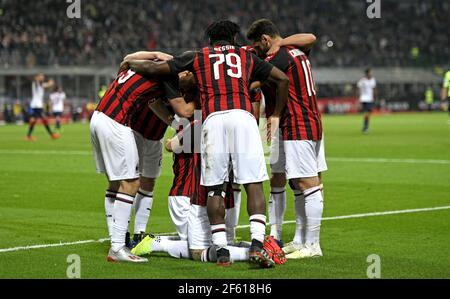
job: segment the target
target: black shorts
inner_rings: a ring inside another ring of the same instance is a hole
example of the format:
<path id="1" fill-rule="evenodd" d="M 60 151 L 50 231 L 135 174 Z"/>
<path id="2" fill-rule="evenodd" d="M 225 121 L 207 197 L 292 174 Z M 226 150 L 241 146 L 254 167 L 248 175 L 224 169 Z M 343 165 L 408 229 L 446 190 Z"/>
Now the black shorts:
<path id="1" fill-rule="evenodd" d="M 373 103 L 371 102 L 363 102 L 362 105 L 362 112 L 372 112 L 373 107 Z"/>
<path id="2" fill-rule="evenodd" d="M 61 117 L 62 113 L 63 112 L 53 112 L 53 116 L 56 117 Z"/>
<path id="3" fill-rule="evenodd" d="M 41 108 L 32 108 L 32 114 L 31 116 L 35 118 L 42 118 L 43 116 L 43 109 Z"/>

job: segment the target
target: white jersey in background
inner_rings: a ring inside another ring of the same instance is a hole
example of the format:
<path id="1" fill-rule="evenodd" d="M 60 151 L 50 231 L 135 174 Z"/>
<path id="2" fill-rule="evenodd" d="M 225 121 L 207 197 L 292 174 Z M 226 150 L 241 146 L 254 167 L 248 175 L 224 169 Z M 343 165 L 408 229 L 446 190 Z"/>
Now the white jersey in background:
<path id="1" fill-rule="evenodd" d="M 359 98 L 360 102 L 365 102 L 370 103 L 374 101 L 374 89 L 376 86 L 376 81 L 374 77 L 369 78 L 365 77 L 363 77 L 358 81 L 357 86 L 359 89 L 359 94 L 360 94 Z"/>
<path id="2" fill-rule="evenodd" d="M 66 94 L 63 92 L 54 92 L 50 94 L 50 99 L 52 112 L 61 113 L 63 112 L 64 108 L 64 101 L 66 98 Z"/>
<path id="3" fill-rule="evenodd" d="M 35 81 L 33 82 L 32 83 L 32 99 L 30 105 L 31 108 L 34 109 L 43 109 L 44 103 L 44 89 L 43 85 Z"/>

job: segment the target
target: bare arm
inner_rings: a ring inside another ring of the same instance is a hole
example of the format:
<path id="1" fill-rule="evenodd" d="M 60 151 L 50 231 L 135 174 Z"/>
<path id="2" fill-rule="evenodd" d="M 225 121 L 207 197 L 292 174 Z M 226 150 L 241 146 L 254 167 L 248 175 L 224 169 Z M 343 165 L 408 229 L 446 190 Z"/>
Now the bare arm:
<path id="1" fill-rule="evenodd" d="M 169 102 L 174 111 L 179 117 L 188 118 L 192 117 L 194 113 L 195 108 L 195 104 L 194 102 L 186 103 L 184 98 L 182 97 L 177 97 L 179 98 L 171 99 Z"/>
<path id="2" fill-rule="evenodd" d="M 173 59 L 172 55 L 157 51 L 137 51 L 139 52 L 132 53 L 125 56 L 124 61 L 137 60 L 156 60 L 165 61 Z"/>
<path id="3" fill-rule="evenodd" d="M 268 121 L 270 130 L 267 133 L 271 132 L 269 136 L 276 136 L 276 132 L 278 131 L 280 123 L 280 118 L 283 112 L 286 105 L 288 99 L 289 85 L 289 78 L 279 69 L 274 66 L 267 81 L 276 83 L 277 87 L 276 102 L 274 111 L 272 115 Z"/>
<path id="4" fill-rule="evenodd" d="M 147 76 L 153 77 L 159 75 L 171 75 L 171 70 L 167 62 L 156 62 L 149 60 L 131 60 L 129 61 L 124 61 L 121 63 L 120 70 L 123 70 L 128 68 L 142 75 Z"/>
<path id="5" fill-rule="evenodd" d="M 49 80 L 49 81 L 42 83 L 43 88 L 46 89 L 53 87 L 55 84 L 54 80 L 52 79 Z"/>
<path id="6" fill-rule="evenodd" d="M 165 123 L 170 126 L 171 126 L 174 119 L 174 115 L 169 110 L 164 103 L 162 99 L 158 99 L 148 104 L 149 108 Z"/>
<path id="7" fill-rule="evenodd" d="M 314 34 L 306 33 L 298 33 L 300 34 L 295 34 L 285 38 L 279 41 L 274 43 L 268 53 L 268 55 L 270 55 L 278 51 L 281 46 L 294 46 L 306 51 L 310 50 L 315 43 L 316 41 L 316 37 Z"/>
<path id="8" fill-rule="evenodd" d="M 253 102 L 252 104 L 253 114 L 258 124 L 259 124 L 260 112 L 260 102 Z"/>

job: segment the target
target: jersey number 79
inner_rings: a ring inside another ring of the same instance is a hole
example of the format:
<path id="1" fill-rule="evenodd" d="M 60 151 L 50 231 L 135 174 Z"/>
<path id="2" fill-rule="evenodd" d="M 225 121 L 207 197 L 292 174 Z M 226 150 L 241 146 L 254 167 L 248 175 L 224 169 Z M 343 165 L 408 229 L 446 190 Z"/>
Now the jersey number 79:
<path id="1" fill-rule="evenodd" d="M 217 58 L 213 65 L 214 75 L 214 79 L 219 81 L 220 77 L 220 73 L 219 66 L 225 62 L 228 67 L 227 71 L 226 72 L 230 77 L 237 78 L 241 78 L 242 76 L 242 71 L 241 60 L 240 56 L 234 53 L 230 53 L 226 54 L 211 54 L 210 53 L 209 58 Z M 234 63 L 233 61 L 234 58 Z"/>

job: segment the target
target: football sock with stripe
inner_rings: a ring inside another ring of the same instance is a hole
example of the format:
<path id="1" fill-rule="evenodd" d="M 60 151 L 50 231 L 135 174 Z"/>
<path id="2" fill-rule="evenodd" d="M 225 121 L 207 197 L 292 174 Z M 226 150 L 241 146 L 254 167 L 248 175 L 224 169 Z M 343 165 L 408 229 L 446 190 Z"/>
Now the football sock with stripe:
<path id="1" fill-rule="evenodd" d="M 105 211 L 107 226 L 110 239 L 112 235 L 112 234 L 114 219 L 113 221 L 113 216 L 114 204 L 117 193 L 118 192 L 107 190 L 106 189 L 105 196 Z"/>
<path id="2" fill-rule="evenodd" d="M 236 188 L 233 188 L 233 198 L 234 206 L 231 208 L 226 209 L 226 213 L 225 220 L 226 228 L 227 240 L 228 244 L 232 244 L 234 242 L 236 226 L 238 225 L 239 219 L 241 200 L 241 190 Z"/>
<path id="3" fill-rule="evenodd" d="M 170 240 L 170 238 L 165 236 L 157 236 L 155 240 L 153 241 L 152 246 L 152 252 L 166 252 L 171 256 L 177 258 L 190 258 L 188 242 L 185 240 Z"/>
<path id="4" fill-rule="evenodd" d="M 146 229 L 149 219 L 153 203 L 153 192 L 143 190 L 143 189 L 139 188 L 134 201 L 135 217 L 134 230 L 134 234 L 138 234 L 146 231 Z"/>
<path id="5" fill-rule="evenodd" d="M 303 192 L 305 200 L 306 227 L 305 244 L 312 244 L 319 243 L 320 239 L 320 229 L 324 205 L 323 204 L 322 188 L 319 186 L 317 186 L 312 188 L 308 189 Z"/>
<path id="6" fill-rule="evenodd" d="M 226 226 L 223 222 L 222 224 L 211 224 L 212 243 L 218 248 L 216 249 L 225 248 L 226 248 L 227 244 L 226 230 Z"/>
<path id="7" fill-rule="evenodd" d="M 114 203 L 113 212 L 113 220 L 114 218 L 113 229 L 111 239 L 111 245 L 113 250 L 116 251 L 120 250 L 125 244 L 125 237 L 128 230 L 128 225 L 133 205 L 134 197 L 130 195 L 118 192 Z"/>
<path id="8" fill-rule="evenodd" d="M 251 238 L 253 240 L 257 240 L 261 242 L 261 243 L 264 242 L 265 233 L 266 221 L 266 216 L 262 214 L 254 214 L 249 217 Z"/>
<path id="9" fill-rule="evenodd" d="M 294 239 L 294 243 L 300 244 L 304 244 L 305 242 L 305 238 L 306 230 L 305 232 L 306 224 L 305 202 L 305 199 L 303 193 L 299 190 L 294 190 L 295 205 L 296 217 L 296 229 Z"/>
<path id="10" fill-rule="evenodd" d="M 271 230 L 270 235 L 276 239 L 281 240 L 282 236 L 282 225 L 284 220 L 284 216 L 286 208 L 286 192 L 284 187 L 272 187 L 271 190 L 269 202 L 268 206 L 269 216 L 269 222 L 271 225 Z"/>

